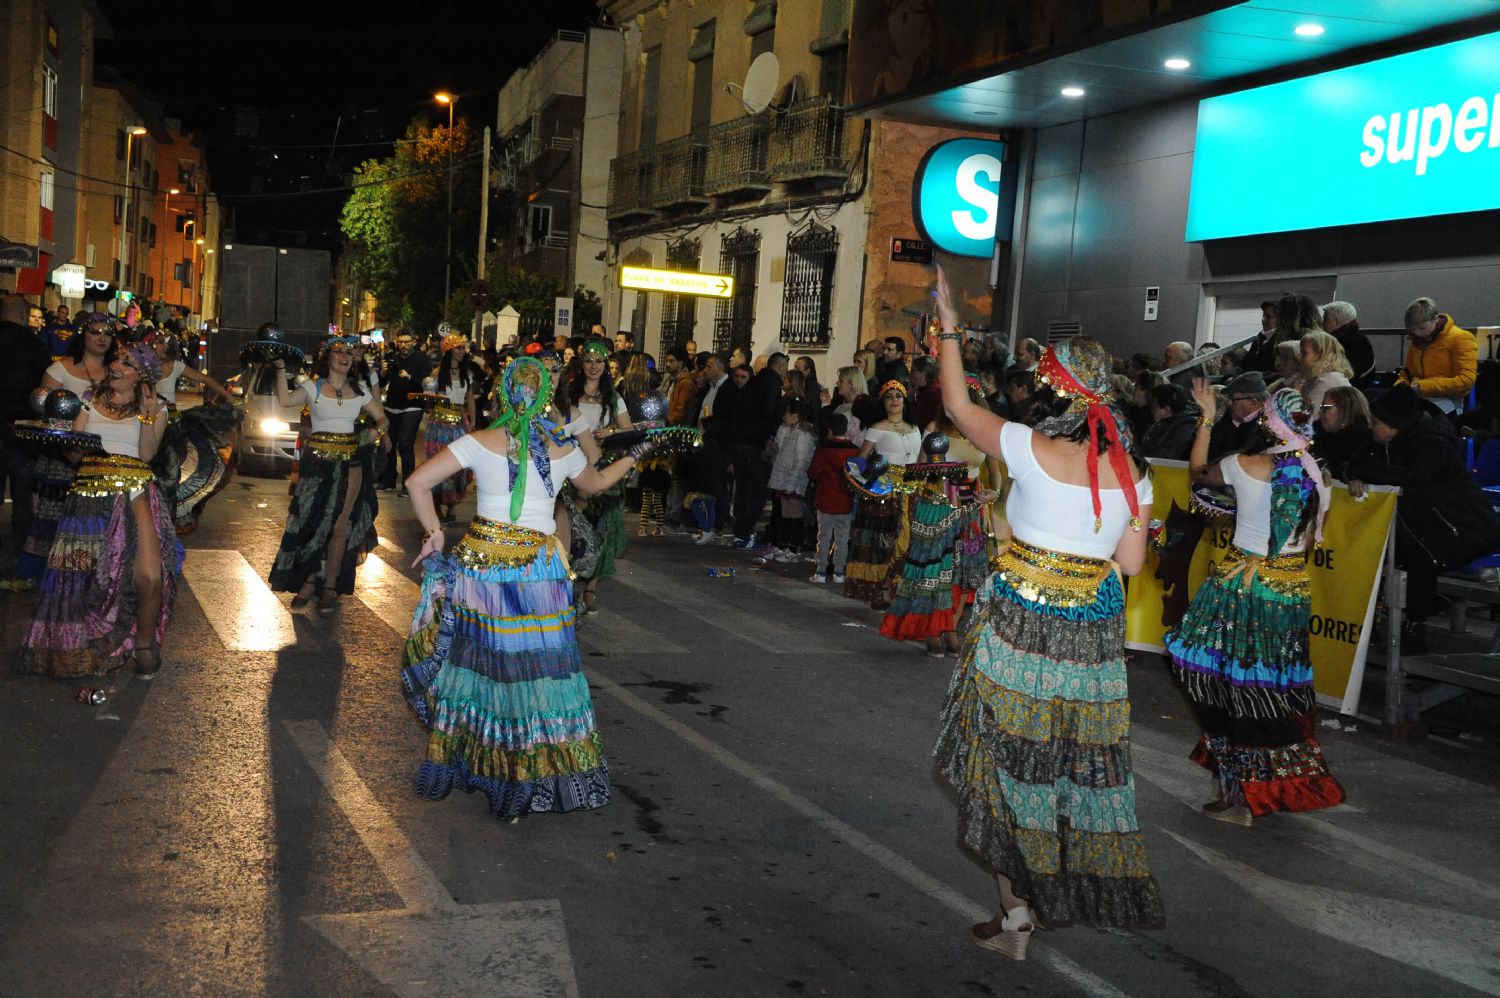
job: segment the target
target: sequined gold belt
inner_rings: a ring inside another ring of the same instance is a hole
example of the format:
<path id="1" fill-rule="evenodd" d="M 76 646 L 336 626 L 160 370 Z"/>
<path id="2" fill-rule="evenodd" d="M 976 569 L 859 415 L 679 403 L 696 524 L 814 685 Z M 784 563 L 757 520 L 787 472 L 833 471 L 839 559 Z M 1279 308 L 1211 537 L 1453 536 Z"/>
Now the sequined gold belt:
<path id="1" fill-rule="evenodd" d="M 1310 585 L 1307 574 L 1307 552 L 1286 553 L 1270 558 L 1250 553 L 1236 547 L 1231 547 L 1216 568 L 1220 577 L 1224 582 L 1238 581 L 1241 589 L 1248 589 L 1253 582 L 1258 581 L 1274 592 L 1288 597 L 1305 598 L 1310 597 Z"/>
<path id="2" fill-rule="evenodd" d="M 550 546 L 567 560 L 555 535 L 549 535 L 517 525 L 491 520 L 476 516 L 471 522 L 464 537 L 453 549 L 452 557 L 466 568 L 473 570 L 486 570 L 498 567 L 519 568 L 530 564 L 544 546 Z"/>
<path id="3" fill-rule="evenodd" d="M 146 463 L 136 458 L 122 455 L 95 455 L 83 457 L 71 489 L 73 493 L 84 496 L 99 497 L 128 493 L 143 488 L 153 480 L 154 474 Z"/>
<path id="4" fill-rule="evenodd" d="M 429 414 L 430 420 L 452 425 L 461 425 L 463 421 L 463 412 L 450 402 L 444 402 L 438 404 Z"/>
<path id="5" fill-rule="evenodd" d="M 355 434 L 349 433 L 315 432 L 308 438 L 307 446 L 313 454 L 322 459 L 333 461 L 346 461 L 352 459 L 358 448 L 358 439 Z"/>
<path id="6" fill-rule="evenodd" d="M 1115 568 L 1112 561 L 1052 551 L 1036 547 L 1013 538 L 1007 549 L 997 557 L 996 566 L 998 577 L 1013 587 L 1023 598 L 1039 604 L 1067 607 L 1089 605 L 1096 601 L 1100 585 Z"/>

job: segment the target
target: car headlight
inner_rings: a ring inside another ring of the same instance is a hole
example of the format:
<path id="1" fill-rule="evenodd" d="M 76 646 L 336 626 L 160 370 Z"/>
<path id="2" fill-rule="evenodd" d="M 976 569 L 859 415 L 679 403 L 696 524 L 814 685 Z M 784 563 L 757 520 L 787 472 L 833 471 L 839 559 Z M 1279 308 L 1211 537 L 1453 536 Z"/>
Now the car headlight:
<path id="1" fill-rule="evenodd" d="M 290 425 L 285 421 L 273 418 L 266 418 L 259 421 L 259 429 L 263 432 L 270 434 L 281 434 L 290 431 Z"/>

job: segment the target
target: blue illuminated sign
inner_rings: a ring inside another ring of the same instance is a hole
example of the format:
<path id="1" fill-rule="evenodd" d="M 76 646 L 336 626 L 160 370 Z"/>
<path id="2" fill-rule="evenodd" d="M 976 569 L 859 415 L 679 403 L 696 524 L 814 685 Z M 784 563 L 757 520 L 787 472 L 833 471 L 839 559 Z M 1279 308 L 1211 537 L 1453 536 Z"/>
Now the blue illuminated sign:
<path id="1" fill-rule="evenodd" d="M 1309 77 L 1200 101 L 1186 232 L 1187 241 L 1497 209 L 1500 204 L 1500 33 L 1494 33 Z"/>
<path id="2" fill-rule="evenodd" d="M 958 256 L 991 258 L 996 241 L 1008 242 L 1011 238 L 1015 182 L 1014 171 L 1005 169 L 1005 143 L 998 141 L 967 138 L 950 140 L 932 148 L 919 165 L 913 188 L 913 216 L 923 237 L 942 251 Z"/>

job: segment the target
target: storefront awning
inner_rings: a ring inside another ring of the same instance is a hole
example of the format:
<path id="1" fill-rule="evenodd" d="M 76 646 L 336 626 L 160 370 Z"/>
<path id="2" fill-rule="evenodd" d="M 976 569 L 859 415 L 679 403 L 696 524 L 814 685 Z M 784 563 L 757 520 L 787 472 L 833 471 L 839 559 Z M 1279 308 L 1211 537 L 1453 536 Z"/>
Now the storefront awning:
<path id="1" fill-rule="evenodd" d="M 1138 21 L 1145 29 L 1088 45 L 1086 34 L 1074 51 L 1057 54 L 1058 47 L 996 58 L 986 67 L 983 53 L 968 53 L 959 63 L 978 67 L 942 79 L 918 69 L 905 93 L 890 93 L 892 86 L 864 88 L 856 73 L 873 81 L 903 78 L 886 63 L 912 56 L 907 50 L 868 50 L 850 54 L 851 88 L 856 102 L 853 110 L 873 117 L 952 127 L 994 129 L 1047 127 L 1208 91 L 1222 91 L 1226 81 L 1244 78 L 1249 85 L 1278 70 L 1305 64 L 1312 70 L 1349 53 L 1389 54 L 1391 45 L 1413 35 L 1471 33 L 1500 27 L 1494 0 L 1428 0 L 1422 3 L 1360 2 L 1356 0 L 1252 0 L 1152 27 L 1149 20 Z M 1012 39 L 990 40 L 999 52 L 1017 52 Z M 941 27 L 934 24 L 929 45 L 944 45 Z M 932 65 L 937 53 L 917 57 L 916 66 Z M 891 5 L 895 0 L 867 0 L 870 6 Z M 908 38 L 923 34 L 910 24 Z"/>

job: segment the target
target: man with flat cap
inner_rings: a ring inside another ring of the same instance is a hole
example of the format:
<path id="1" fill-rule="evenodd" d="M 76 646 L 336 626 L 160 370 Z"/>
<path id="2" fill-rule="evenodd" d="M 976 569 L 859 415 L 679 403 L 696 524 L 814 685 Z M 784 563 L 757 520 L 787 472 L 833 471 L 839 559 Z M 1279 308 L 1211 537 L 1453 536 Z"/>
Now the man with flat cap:
<path id="1" fill-rule="evenodd" d="M 1258 371 L 1248 371 L 1233 378 L 1224 389 L 1228 405 L 1211 430 L 1209 446 L 1209 461 L 1212 465 L 1229 454 L 1241 450 L 1249 440 L 1269 394 L 1263 374 Z"/>

